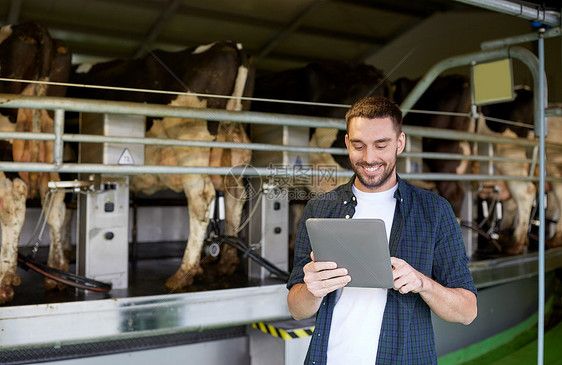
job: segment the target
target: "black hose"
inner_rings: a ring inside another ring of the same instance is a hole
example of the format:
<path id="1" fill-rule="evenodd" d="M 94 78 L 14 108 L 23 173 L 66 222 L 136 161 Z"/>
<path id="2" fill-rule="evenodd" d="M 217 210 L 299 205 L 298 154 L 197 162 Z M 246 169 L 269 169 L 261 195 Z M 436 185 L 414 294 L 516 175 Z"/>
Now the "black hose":
<path id="1" fill-rule="evenodd" d="M 257 253 L 236 237 L 232 236 L 222 236 L 218 237 L 219 243 L 224 243 L 236 248 L 244 254 L 242 255 L 249 257 L 258 264 L 263 267 L 275 276 L 284 281 L 288 280 L 290 275 L 289 273 L 279 268 L 269 261 Z"/>
<path id="2" fill-rule="evenodd" d="M 461 226 L 467 228 L 471 229 L 476 232 L 480 235 L 489 240 L 493 240 L 490 235 L 486 232 L 482 230 L 482 229 L 472 222 L 463 220 L 462 222 L 461 220 Z"/>
<path id="3" fill-rule="evenodd" d="M 18 253 L 18 265 L 26 270 L 31 269 L 46 277 L 61 283 L 67 285 L 81 289 L 97 292 L 109 292 L 112 288 L 112 284 L 98 281 L 67 272 L 52 268 L 44 264 Z"/>

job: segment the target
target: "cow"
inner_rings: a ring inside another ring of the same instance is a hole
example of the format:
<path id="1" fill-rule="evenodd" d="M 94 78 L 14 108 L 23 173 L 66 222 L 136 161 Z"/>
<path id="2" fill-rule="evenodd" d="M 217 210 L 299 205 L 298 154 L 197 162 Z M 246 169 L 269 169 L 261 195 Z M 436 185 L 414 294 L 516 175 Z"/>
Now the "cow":
<path id="1" fill-rule="evenodd" d="M 178 94 L 137 92 L 87 88 L 71 88 L 66 96 L 76 98 L 128 101 L 195 108 L 216 108 L 237 111 L 248 109 L 250 105 L 239 97 L 252 95 L 254 82 L 254 70 L 251 60 L 246 54 L 241 45 L 231 41 L 222 41 L 174 52 L 155 50 L 144 57 L 130 60 L 116 60 L 88 66 L 80 65 L 73 70 L 70 80 L 72 84 L 111 86 L 179 92 Z M 159 190 L 170 189 L 176 192 L 184 192 L 188 200 L 189 220 L 189 237 L 180 267 L 164 284 L 171 290 L 187 287 L 193 283 L 195 275 L 201 273 L 200 256 L 210 216 L 210 207 L 217 190 L 225 191 L 225 202 L 227 214 L 226 235 L 235 235 L 242 211 L 245 191 L 234 178 L 228 177 L 201 175 L 154 175 L 148 174 L 131 176 L 130 190 L 150 194 Z M 210 141 L 249 142 L 248 135 L 241 124 L 224 121 L 220 122 L 166 117 L 162 119 L 147 118 L 147 137 Z M 249 150 L 212 148 L 145 146 L 145 163 L 149 165 L 210 166 L 215 167 L 245 165 L 250 162 L 251 154 Z M 220 274 L 231 274 L 239 261 L 235 249 L 224 247 L 218 265 Z M 213 94 L 231 98 L 197 97 L 189 93 Z"/>
<path id="2" fill-rule="evenodd" d="M 408 112 L 403 121 L 404 125 L 438 128 L 467 132 L 473 128 L 473 123 L 468 114 L 470 107 L 470 86 L 468 78 L 462 75 L 453 74 L 439 77 L 434 81 L 411 109 L 423 111 L 423 113 Z M 448 153 L 471 155 L 469 142 L 424 137 L 422 141 L 422 148 L 423 152 Z M 461 217 L 461 211 L 465 193 L 463 186 L 460 181 L 435 181 L 435 191 L 449 201 L 457 217 Z M 425 172 L 464 174 L 468 172 L 469 163 L 465 160 L 423 159 Z M 400 78 L 393 83 L 393 99 L 400 104 L 415 86 L 419 80 L 412 80 L 404 78 Z"/>
<path id="3" fill-rule="evenodd" d="M 503 209 L 502 231 L 500 233 L 498 241 L 502 253 L 509 255 L 521 254 L 529 245 L 529 228 L 531 213 L 537 190 L 535 184 L 528 181 L 510 180 L 504 183 L 493 183 L 504 188 L 499 191 L 499 199 L 505 202 L 506 207 L 515 206 L 515 209 Z M 534 138 L 533 128 L 533 92 L 527 87 L 516 87 L 514 91 L 516 98 L 512 101 L 480 106 L 481 117 L 478 122 L 477 133 L 516 138 Z M 532 174 L 529 164 L 525 162 L 496 162 L 495 166 L 498 174 L 523 177 Z M 524 147 L 513 145 L 496 143 L 494 147 L 494 156 L 518 159 L 526 159 L 528 150 Z M 519 124 L 508 124 L 500 120 L 517 122 Z M 484 194 L 480 196 L 485 199 Z"/>
<path id="4" fill-rule="evenodd" d="M 68 261 L 64 254 L 64 249 L 69 243 L 64 240 L 63 227 L 66 212 L 64 200 L 64 192 L 57 192 L 53 195 L 48 194 L 48 182 L 60 180 L 58 173 L 41 173 L 21 172 L 15 177 L 1 171 L 0 176 L 0 222 L 2 233 L 2 244 L 0 254 L 0 304 L 7 303 L 14 298 L 13 286 L 19 285 L 21 280 L 16 271 L 19 239 L 25 216 L 26 199 L 39 197 L 43 203 L 51 206 L 46 217 L 50 230 L 50 247 L 47 266 L 64 271 L 68 271 Z M 33 22 L 5 26 L 0 29 L 0 77 L 18 80 L 64 82 L 68 80 L 71 66 L 69 50 L 63 42 L 51 38 L 47 29 L 41 25 Z M 44 110 L 14 109 L 0 109 L 0 129 L 4 131 L 22 131 L 52 133 L 54 129 L 53 114 Z M 12 153 L 4 154 L 4 161 L 27 162 L 53 162 L 53 143 L 48 141 L 12 140 L 1 145 Z M 66 89 L 62 86 L 54 86 L 25 82 L 0 82 L 0 92 L 14 94 L 44 96 L 64 96 Z M 47 289 L 64 288 L 58 283 L 46 278 L 45 285 Z M 52 203 L 47 202 L 48 196 L 52 196 Z"/>
<path id="5" fill-rule="evenodd" d="M 556 223 L 554 233 L 546 241 L 547 247 L 558 247 L 562 245 L 562 182 L 556 181 L 550 182 L 550 192 L 556 198 L 551 200 L 555 203 L 555 207 L 551 207 L 549 211 L 553 211 L 550 218 L 556 218 Z M 546 171 L 549 177 L 558 178 L 562 178 L 562 149 L 546 148 Z M 547 129 L 546 142 L 549 143 L 561 144 L 562 138 L 562 116 L 552 116 L 547 119 Z M 556 107 L 560 108 L 562 105 L 558 104 L 552 104 L 551 107 Z"/>
<path id="6" fill-rule="evenodd" d="M 391 91 L 391 86 L 383 72 L 370 65 L 343 61 L 335 62 L 311 63 L 304 67 L 263 75 L 257 78 L 254 95 L 257 100 L 252 103 L 252 111 L 315 116 L 344 119 L 347 108 L 343 107 L 332 107 L 284 103 L 260 102 L 260 98 L 280 100 L 292 100 L 310 102 L 350 105 L 361 97 L 373 95 L 388 96 Z M 309 153 L 308 158 L 308 165 L 316 170 L 323 169 L 329 178 L 317 178 L 307 179 L 296 186 L 285 186 L 291 189 L 302 189 L 306 192 L 311 193 L 326 192 L 331 190 L 348 179 L 337 172 L 352 168 L 346 155 L 333 155 L 325 153 Z M 345 148 L 344 138 L 346 131 L 329 128 L 311 128 L 310 133 L 309 147 L 318 147 L 323 148 L 338 147 Z M 293 248 L 297 226 L 304 209 L 302 202 L 294 201 L 290 205 L 291 224 L 289 246 Z"/>
<path id="7" fill-rule="evenodd" d="M 312 63 L 304 67 L 264 75 L 257 78 L 254 95 L 257 99 L 261 98 L 350 105 L 361 97 L 373 95 L 389 96 L 392 87 L 383 72 L 370 65 L 345 61 L 334 62 Z M 347 108 L 343 107 L 333 107 L 284 103 L 276 103 L 253 101 L 252 110 L 256 111 L 286 114 L 294 114 L 344 119 Z M 328 148 L 333 147 L 345 148 L 344 138 L 346 131 L 327 128 L 313 128 L 310 132 L 310 147 Z M 311 153 L 309 157 L 309 164 L 315 166 L 333 166 L 335 170 L 350 169 L 351 165 L 346 155 L 332 155 Z M 333 180 L 313 179 L 311 185 L 306 188 L 315 191 L 329 191 L 337 185 Z M 342 182 L 342 178 L 337 181 Z"/>
<path id="8" fill-rule="evenodd" d="M 393 98 L 397 103 L 402 102 L 418 80 L 399 79 L 391 84 L 382 72 L 369 65 L 344 62 L 337 62 L 326 65 L 313 63 L 303 68 L 286 71 L 257 78 L 255 96 L 261 98 L 327 102 L 341 104 L 350 104 L 362 97 L 376 94 Z M 471 120 L 468 116 L 470 105 L 470 91 L 468 78 L 458 75 L 439 77 L 415 105 L 414 109 L 449 112 L 453 115 L 433 114 L 419 114 L 409 113 L 404 120 L 404 124 L 466 131 L 472 128 Z M 259 111 L 321 116 L 344 119 L 346 108 L 339 109 L 292 104 L 267 103 L 254 102 L 252 108 Z M 438 192 L 449 200 L 456 214 L 460 216 L 464 195 L 464 191 L 461 184 L 455 181 L 439 181 L 434 183 Z M 312 132 L 309 146 L 314 147 L 344 147 L 344 131 L 317 129 Z M 467 142 L 440 140 L 425 138 L 423 144 L 424 151 L 470 154 L 470 148 Z M 431 160 L 426 161 L 426 169 L 432 172 L 466 173 L 469 165 L 467 161 L 441 160 Z M 350 169 L 349 161 L 346 155 L 310 154 L 310 165 L 332 165 L 336 170 Z M 346 180 L 341 178 L 336 182 L 324 179 L 320 181 L 330 184 L 311 186 L 313 191 L 325 191 L 332 188 Z M 419 182 L 423 187 L 432 188 L 432 184 Z"/>

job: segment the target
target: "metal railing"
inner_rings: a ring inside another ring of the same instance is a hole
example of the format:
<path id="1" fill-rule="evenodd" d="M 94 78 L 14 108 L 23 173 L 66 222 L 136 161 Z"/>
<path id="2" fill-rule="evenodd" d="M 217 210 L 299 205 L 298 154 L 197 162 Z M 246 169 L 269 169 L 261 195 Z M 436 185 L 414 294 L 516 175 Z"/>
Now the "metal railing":
<path id="1" fill-rule="evenodd" d="M 54 142 L 54 155 L 52 163 L 29 162 L 0 162 L 0 171 L 15 171 L 77 173 L 145 174 L 198 174 L 260 176 L 288 176 L 293 173 L 289 170 L 276 170 L 266 167 L 256 167 L 249 169 L 242 167 L 174 166 L 141 165 L 119 165 L 80 163 L 63 163 L 62 154 L 64 143 L 72 142 L 85 143 L 110 143 L 188 147 L 230 148 L 247 149 L 255 151 L 276 151 L 306 153 L 324 153 L 344 155 L 348 153 L 345 148 L 325 148 L 257 143 L 244 143 L 129 137 L 122 137 L 64 133 L 65 112 L 78 112 L 118 114 L 131 114 L 158 117 L 173 117 L 274 125 L 298 126 L 300 127 L 345 129 L 345 122 L 339 119 L 254 112 L 237 112 L 215 109 L 199 109 L 160 105 L 112 101 L 104 101 L 49 97 L 43 97 L 0 94 L 0 108 L 21 108 L 55 110 L 55 125 L 53 133 L 12 132 L 0 132 L 0 139 L 16 139 L 50 141 Z M 428 137 L 440 139 L 496 144 L 509 144 L 527 148 L 537 148 L 538 140 L 504 137 L 466 132 L 405 125 L 403 128 L 408 137 Z M 464 175 L 437 173 L 400 173 L 404 179 L 435 180 L 447 181 L 456 180 L 485 181 L 493 177 L 496 180 L 515 180 L 538 181 L 535 176 L 502 176 L 486 174 L 468 174 Z M 518 159 L 487 155 L 476 155 L 468 156 L 460 154 L 417 152 L 404 152 L 398 157 L 488 162 L 537 163 L 532 158 Z M 318 175 L 326 172 L 311 169 L 307 171 L 300 171 L 298 175 Z M 562 145 L 550 143 L 545 146 L 551 149 L 562 150 Z M 338 171 L 339 177 L 352 176 L 352 171 Z M 558 114 L 558 110 L 553 110 L 550 115 Z M 548 178 L 553 181 L 562 179 Z"/>

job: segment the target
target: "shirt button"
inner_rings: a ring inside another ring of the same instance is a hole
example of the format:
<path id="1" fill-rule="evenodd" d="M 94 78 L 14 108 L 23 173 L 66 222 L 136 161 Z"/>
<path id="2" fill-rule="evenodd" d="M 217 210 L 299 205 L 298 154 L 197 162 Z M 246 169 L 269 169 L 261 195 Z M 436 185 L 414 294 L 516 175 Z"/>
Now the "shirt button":
<path id="1" fill-rule="evenodd" d="M 351 216 L 347 215 L 346 214 L 345 219 L 349 219 L 350 217 Z"/>
<path id="2" fill-rule="evenodd" d="M 353 196 L 352 199 L 354 201 L 357 199 Z"/>
<path id="3" fill-rule="evenodd" d="M 349 202 L 346 201 L 344 201 L 343 204 L 345 205 Z"/>

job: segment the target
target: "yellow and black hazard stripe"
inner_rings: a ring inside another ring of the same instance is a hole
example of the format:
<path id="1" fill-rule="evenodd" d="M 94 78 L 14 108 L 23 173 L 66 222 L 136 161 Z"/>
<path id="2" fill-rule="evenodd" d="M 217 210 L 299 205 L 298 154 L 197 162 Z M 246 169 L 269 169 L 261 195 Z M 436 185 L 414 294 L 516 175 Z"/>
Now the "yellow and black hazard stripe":
<path id="1" fill-rule="evenodd" d="M 252 323 L 252 327 L 257 329 L 261 331 L 274 337 L 282 338 L 284 340 L 289 340 L 297 338 L 305 338 L 311 336 L 314 330 L 314 327 L 301 329 L 286 330 L 272 326 L 263 322 Z"/>

